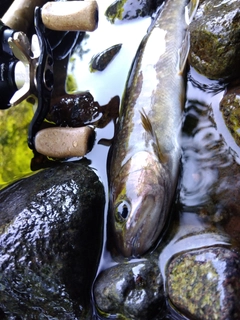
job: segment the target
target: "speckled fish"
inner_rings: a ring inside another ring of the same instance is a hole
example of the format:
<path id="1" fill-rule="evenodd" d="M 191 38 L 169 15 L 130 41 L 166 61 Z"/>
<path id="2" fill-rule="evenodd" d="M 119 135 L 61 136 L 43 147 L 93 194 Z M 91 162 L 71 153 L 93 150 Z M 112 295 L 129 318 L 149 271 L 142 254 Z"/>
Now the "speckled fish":
<path id="1" fill-rule="evenodd" d="M 109 222 L 108 226 L 111 238 L 115 243 L 115 247 L 125 256 L 140 256 L 152 247 L 157 241 L 169 215 L 177 183 L 181 153 L 179 138 L 182 122 L 182 113 L 185 101 L 185 67 L 189 49 L 189 35 L 187 27 L 193 17 L 198 4 L 198 0 L 194 0 L 189 3 L 184 0 L 168 0 L 161 11 L 157 15 L 151 28 L 141 42 L 130 72 L 122 101 L 119 119 L 116 130 L 115 139 L 109 158 L 109 185 L 110 191 Z"/>

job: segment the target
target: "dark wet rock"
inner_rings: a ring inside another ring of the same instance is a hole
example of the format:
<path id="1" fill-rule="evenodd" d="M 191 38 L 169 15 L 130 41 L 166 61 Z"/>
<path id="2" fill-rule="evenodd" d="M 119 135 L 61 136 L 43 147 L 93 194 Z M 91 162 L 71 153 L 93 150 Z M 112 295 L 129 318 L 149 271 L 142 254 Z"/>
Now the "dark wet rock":
<path id="1" fill-rule="evenodd" d="M 90 306 L 90 289 L 97 268 L 101 250 L 102 240 L 103 213 L 105 200 L 103 187 L 95 173 L 87 166 L 75 163 L 66 163 L 53 168 L 44 170 L 34 175 L 19 181 L 0 191 L 0 301 L 1 319 L 42 319 L 87 319 Z"/>
<path id="2" fill-rule="evenodd" d="M 169 297 L 174 306 L 180 310 L 185 316 L 196 319 L 216 319 L 220 320 L 227 319 L 240 319 L 240 306 L 239 302 L 240 296 L 240 281 L 239 277 L 240 267 L 240 256 L 235 252 L 223 247 L 215 247 L 183 253 L 174 258 L 169 264 L 168 271 L 167 285 Z"/>
<path id="3" fill-rule="evenodd" d="M 99 128 L 103 128 L 112 120 L 118 118 L 118 113 L 120 100 L 119 96 L 115 96 L 110 100 L 108 104 L 101 106 L 94 99 L 90 92 L 83 92 L 76 94 L 66 94 L 53 99 L 51 105 L 49 112 L 47 116 L 47 120 L 50 121 L 59 126 L 63 126 L 78 127 L 91 124 Z"/>
<path id="4" fill-rule="evenodd" d="M 220 109 L 222 113 L 225 123 L 227 127 L 234 139 L 238 146 L 240 146 L 240 85 L 238 82 L 238 84 L 226 92 L 220 102 Z"/>
<path id="5" fill-rule="evenodd" d="M 190 25 L 191 41 L 191 45 L 189 57 L 190 64 L 200 73 L 211 79 L 228 79 L 239 75 L 240 67 L 240 1 L 233 1 L 229 0 L 225 1 L 213 0 L 206 0 L 200 5 L 193 21 Z"/>
<path id="6" fill-rule="evenodd" d="M 59 96 L 51 100 L 51 106 L 49 112 L 47 116 L 47 120 L 53 122 L 59 126 L 64 126 L 77 127 L 82 126 L 94 121 L 98 117 L 99 113 L 99 103 L 95 102 L 93 97 L 90 92 L 83 92 L 78 94 L 66 94 L 62 96 Z"/>
<path id="7" fill-rule="evenodd" d="M 120 50 L 122 46 L 122 44 L 116 44 L 93 56 L 90 62 L 90 71 L 93 72 L 97 70 L 99 71 L 103 71 L 115 57 L 118 53 Z"/>
<path id="8" fill-rule="evenodd" d="M 150 319 L 158 313 L 162 306 L 164 300 L 163 287 L 163 282 L 162 277 L 156 262 L 147 260 L 137 262 L 120 264 L 103 271 L 98 277 L 94 286 L 94 293 L 97 306 L 103 314 L 118 314 L 129 319 Z"/>
<path id="9" fill-rule="evenodd" d="M 111 23 L 114 23 L 116 19 L 121 20 L 130 20 L 138 17 L 142 17 L 151 15 L 163 1 L 164 0 L 138 0 L 134 1 L 130 0 L 116 0 L 108 7 L 105 14 L 108 19 Z"/>

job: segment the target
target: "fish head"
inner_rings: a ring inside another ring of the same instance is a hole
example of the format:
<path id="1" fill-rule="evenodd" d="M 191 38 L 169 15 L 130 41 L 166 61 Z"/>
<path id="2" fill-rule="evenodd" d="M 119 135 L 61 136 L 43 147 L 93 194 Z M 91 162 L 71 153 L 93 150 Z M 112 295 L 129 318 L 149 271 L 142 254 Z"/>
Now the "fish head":
<path id="1" fill-rule="evenodd" d="M 153 155 L 149 152 L 141 151 L 136 154 L 122 167 L 115 187 L 111 189 L 110 212 L 112 220 L 111 227 L 113 232 L 116 245 L 118 249 L 124 256 L 128 257 L 132 256 L 137 257 L 141 256 L 153 246 L 160 234 L 164 226 L 166 220 L 169 197 L 169 193 L 166 188 L 167 184 L 167 174 L 165 169 Z"/>

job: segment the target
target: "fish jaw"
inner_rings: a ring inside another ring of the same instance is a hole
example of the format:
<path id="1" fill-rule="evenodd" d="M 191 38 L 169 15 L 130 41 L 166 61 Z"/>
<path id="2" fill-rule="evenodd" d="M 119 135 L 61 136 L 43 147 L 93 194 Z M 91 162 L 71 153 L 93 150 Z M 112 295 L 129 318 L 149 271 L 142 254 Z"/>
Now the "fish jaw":
<path id="1" fill-rule="evenodd" d="M 141 256 L 152 247 L 158 238 L 165 224 L 169 206 L 169 193 L 167 189 L 168 173 L 165 167 L 149 152 L 143 151 L 134 155 L 123 167 L 119 175 L 121 178 L 116 182 L 117 189 L 112 188 L 112 198 L 110 201 L 110 213 L 113 232 L 117 249 L 126 257 L 132 256 L 137 257 Z"/>

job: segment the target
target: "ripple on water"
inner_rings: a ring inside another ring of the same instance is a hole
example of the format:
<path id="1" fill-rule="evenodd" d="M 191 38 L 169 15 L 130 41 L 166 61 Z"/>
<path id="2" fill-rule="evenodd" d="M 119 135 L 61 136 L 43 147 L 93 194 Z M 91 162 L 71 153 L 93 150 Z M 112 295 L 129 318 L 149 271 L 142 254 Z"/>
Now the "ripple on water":
<path id="1" fill-rule="evenodd" d="M 229 166 L 233 161 L 229 148 L 218 131 L 215 123 L 211 115 L 212 111 L 209 105 L 196 101 L 188 101 L 186 109 L 186 116 L 183 128 L 182 141 L 182 175 L 180 193 L 180 201 L 184 206 L 197 207 L 202 206 L 209 199 L 209 194 L 215 186 L 215 184 L 218 180 L 219 176 L 219 168 Z"/>

